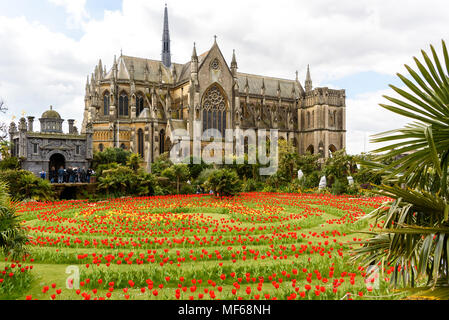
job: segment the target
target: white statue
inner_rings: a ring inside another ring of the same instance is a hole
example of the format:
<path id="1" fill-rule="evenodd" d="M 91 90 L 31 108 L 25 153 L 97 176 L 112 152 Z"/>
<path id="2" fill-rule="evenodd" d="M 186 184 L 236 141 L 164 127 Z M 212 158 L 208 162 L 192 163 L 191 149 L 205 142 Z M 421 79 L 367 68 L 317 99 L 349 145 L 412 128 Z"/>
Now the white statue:
<path id="1" fill-rule="evenodd" d="M 327 185 L 327 181 L 325 176 L 323 176 L 320 181 L 319 186 L 319 190 L 325 189 Z"/>
<path id="2" fill-rule="evenodd" d="M 354 180 L 352 176 L 350 176 L 346 179 L 348 179 L 348 182 L 350 186 L 353 186 L 354 184 Z"/>
<path id="3" fill-rule="evenodd" d="M 298 180 L 301 180 L 304 176 L 304 175 L 302 171 L 303 170 L 298 170 Z"/>

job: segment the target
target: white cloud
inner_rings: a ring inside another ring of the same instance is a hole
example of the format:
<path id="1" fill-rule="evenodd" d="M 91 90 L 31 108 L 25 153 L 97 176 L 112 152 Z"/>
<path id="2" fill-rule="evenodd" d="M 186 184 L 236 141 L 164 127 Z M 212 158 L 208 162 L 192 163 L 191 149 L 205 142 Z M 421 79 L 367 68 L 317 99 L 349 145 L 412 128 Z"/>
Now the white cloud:
<path id="1" fill-rule="evenodd" d="M 169 4 L 169 13 L 173 60 L 181 64 L 190 60 L 193 42 L 197 42 L 198 54 L 208 50 L 213 42 L 213 35 L 218 35 L 218 42 L 229 64 L 233 48 L 236 52 L 240 71 L 293 79 L 297 68 L 303 80 L 307 64 L 311 65 L 314 84 L 319 85 L 354 73 L 370 71 L 387 74 L 403 71 L 403 63 L 412 63 L 412 57 L 432 43 L 439 47 L 440 40 L 448 36 L 449 22 L 446 12 L 446 1 L 430 0 L 425 3 L 419 0 L 402 1 L 372 0 L 354 2 L 347 0 L 296 1 L 278 0 L 274 6 L 272 2 L 256 0 L 219 2 L 202 0 L 193 1 L 171 0 Z M 160 60 L 163 10 L 165 1 L 124 0 L 121 11 L 105 11 L 102 19 L 94 20 L 86 11 L 86 0 L 47 0 L 65 8 L 69 25 L 82 29 L 84 35 L 77 41 L 64 34 L 52 32 L 41 24 L 22 18 L 0 17 L 0 96 L 4 98 L 10 108 L 8 119 L 24 110 L 38 117 L 52 103 L 65 119 L 74 118 L 81 122 L 84 105 L 84 87 L 87 74 L 91 73 L 99 58 L 110 68 L 114 57 L 122 48 L 124 54 Z M 365 94 L 347 100 L 348 150 L 353 153 L 363 151 L 364 131 L 370 134 L 398 127 L 400 121 L 377 105 L 382 101 L 381 92 L 374 92 L 367 86 Z"/>
<path id="2" fill-rule="evenodd" d="M 68 15 L 67 23 L 67 27 L 74 29 L 74 28 L 78 28 L 82 25 L 85 20 L 89 18 L 89 16 L 86 10 L 86 0 L 48 0 L 49 2 L 59 6 L 63 7 Z"/>
<path id="3" fill-rule="evenodd" d="M 359 154 L 363 152 L 368 152 L 385 146 L 385 144 L 371 143 L 371 139 L 373 135 L 394 129 L 401 128 L 414 121 L 382 108 L 379 104 L 392 104 L 382 96 L 384 95 L 397 98 L 401 98 L 397 93 L 390 89 L 376 92 L 371 92 L 359 95 L 352 99 L 347 99 L 347 151 L 351 154 Z"/>

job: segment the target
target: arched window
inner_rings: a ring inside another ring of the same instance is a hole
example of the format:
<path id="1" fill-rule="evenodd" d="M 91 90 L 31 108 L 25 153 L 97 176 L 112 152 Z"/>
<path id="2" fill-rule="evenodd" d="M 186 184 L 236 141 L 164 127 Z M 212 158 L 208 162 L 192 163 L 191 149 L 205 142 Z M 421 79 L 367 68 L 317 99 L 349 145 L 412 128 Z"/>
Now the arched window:
<path id="1" fill-rule="evenodd" d="M 144 99 L 142 95 L 138 95 L 136 99 L 136 115 L 138 118 L 143 111 L 144 109 Z"/>
<path id="2" fill-rule="evenodd" d="M 337 153 L 337 149 L 332 143 L 329 147 L 329 156 L 331 159 L 336 151 Z"/>
<path id="3" fill-rule="evenodd" d="M 124 91 L 120 96 L 119 99 L 119 116 L 128 116 L 129 114 L 128 110 L 129 106 L 129 101 L 128 97 Z"/>
<path id="4" fill-rule="evenodd" d="M 159 136 L 159 150 L 160 154 L 163 154 L 165 151 L 165 131 L 163 130 L 161 130 Z"/>
<path id="5" fill-rule="evenodd" d="M 313 155 L 314 153 L 314 147 L 315 146 L 311 145 L 307 148 L 306 152 L 308 152 Z"/>
<path id="6" fill-rule="evenodd" d="M 137 141 L 138 147 L 138 152 L 141 157 L 144 158 L 144 134 L 142 129 L 139 129 L 138 132 L 137 137 L 138 135 L 138 143 Z"/>
<path id="7" fill-rule="evenodd" d="M 99 148 L 100 152 L 103 152 L 104 150 L 104 145 L 103 144 L 99 144 Z"/>
<path id="8" fill-rule="evenodd" d="M 207 92 L 203 100 L 203 130 L 213 129 L 217 129 L 224 135 L 226 128 L 226 99 L 217 85 L 213 85 Z"/>
<path id="9" fill-rule="evenodd" d="M 110 112 L 110 96 L 108 92 L 107 91 L 104 95 L 104 100 L 103 111 L 103 115 L 105 116 L 109 116 Z"/>
<path id="10" fill-rule="evenodd" d="M 248 155 L 249 151 L 249 138 L 247 137 L 245 137 L 244 142 L 244 153 Z"/>

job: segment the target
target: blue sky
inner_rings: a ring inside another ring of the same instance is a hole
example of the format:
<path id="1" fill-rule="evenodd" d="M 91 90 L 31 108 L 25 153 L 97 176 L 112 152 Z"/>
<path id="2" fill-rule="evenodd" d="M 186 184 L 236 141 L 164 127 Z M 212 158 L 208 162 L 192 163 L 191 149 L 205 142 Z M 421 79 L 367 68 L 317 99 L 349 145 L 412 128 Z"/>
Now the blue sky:
<path id="1" fill-rule="evenodd" d="M 64 118 L 75 118 L 80 127 L 84 106 L 84 88 L 86 80 L 100 58 L 110 68 L 114 55 L 119 55 L 122 48 L 124 54 L 160 60 L 163 12 L 165 3 L 168 2 L 173 62 L 184 63 L 190 60 L 193 42 L 197 43 L 198 53 L 207 51 L 213 45 L 213 36 L 217 35 L 220 48 L 229 64 L 234 48 L 236 51 L 239 71 L 294 80 L 296 69 L 304 85 L 307 64 L 310 64 L 314 86 L 325 86 L 337 89 L 347 89 L 347 150 L 353 154 L 365 151 L 365 136 L 397 128 L 407 123 L 404 119 L 380 108 L 379 103 L 385 102 L 381 96 L 393 94 L 388 84 L 402 86 L 395 73 L 406 74 L 403 64 L 414 65 L 412 58 L 431 43 L 440 48 L 441 39 L 449 40 L 449 17 L 445 0 L 428 0 L 425 4 L 419 0 L 367 0 L 363 1 L 343 0 L 320 0 L 314 1 L 278 0 L 275 5 L 270 0 L 230 0 L 226 2 L 211 0 L 23 0 L 9 1 L 0 0 L 0 97 L 6 101 L 10 111 L 5 115 L 0 115 L 0 121 L 10 121 L 12 116 L 19 117 L 22 111 L 37 117 L 52 104 Z M 374 149 L 374 145 L 367 143 L 367 150 Z"/>
<path id="2" fill-rule="evenodd" d="M 84 33 L 80 28 L 71 28 L 67 26 L 67 15 L 64 7 L 57 5 L 46 0 L 14 0 L 13 2 L 8 0 L 0 0 L 0 15 L 11 17 L 23 16 L 32 21 L 37 21 L 51 30 L 55 32 L 60 32 L 72 38 L 79 40 Z M 105 10 L 120 10 L 122 5 L 122 0 L 86 0 L 85 8 L 91 19 L 99 20 L 103 18 Z"/>

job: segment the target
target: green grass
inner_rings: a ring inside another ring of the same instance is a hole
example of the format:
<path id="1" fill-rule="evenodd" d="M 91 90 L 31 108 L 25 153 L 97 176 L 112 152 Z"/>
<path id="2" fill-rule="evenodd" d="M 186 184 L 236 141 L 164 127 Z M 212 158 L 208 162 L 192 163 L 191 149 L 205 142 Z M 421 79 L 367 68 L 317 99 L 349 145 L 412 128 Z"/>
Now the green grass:
<path id="1" fill-rule="evenodd" d="M 140 199 L 133 202 L 100 203 L 95 207 L 89 207 L 87 203 L 51 205 L 32 210 L 24 206 L 21 218 L 29 228 L 42 228 L 29 232 L 35 241 L 39 236 L 46 241 L 64 236 L 58 243 L 29 246 L 33 260 L 32 281 L 23 288 L 18 288 L 13 295 L 0 295 L 0 299 L 23 299 L 30 295 L 35 299 L 48 299 L 55 291 L 50 285 L 56 284 L 56 289 L 63 289 L 56 299 L 83 299 L 73 290 L 65 289 L 67 277 L 66 270 L 68 266 L 78 266 L 81 272 L 81 281 L 91 280 L 80 289 L 93 297 L 105 297 L 108 290 L 108 282 L 114 282 L 114 291 L 110 299 L 124 299 L 126 287 L 131 299 L 175 299 L 174 293 L 180 284 L 189 288 L 186 293 L 182 292 L 181 299 L 189 299 L 193 279 L 203 279 L 195 292 L 195 300 L 200 290 L 213 290 L 220 299 L 252 298 L 259 293 L 257 286 L 258 281 L 247 283 L 245 274 L 250 273 L 252 277 L 265 277 L 265 282 L 259 295 L 285 299 L 295 292 L 290 280 L 295 279 L 301 293 L 307 283 L 307 274 L 316 270 L 329 279 L 329 283 L 324 283 L 313 274 L 312 286 L 319 285 L 327 289 L 317 297 L 313 289 L 307 293 L 306 299 L 343 299 L 349 292 L 352 298 L 359 298 L 358 293 L 362 292 L 366 298 L 396 299 L 403 296 L 393 295 L 384 279 L 386 273 L 381 275 L 380 289 L 368 292 L 359 266 L 348 264 L 353 239 L 365 239 L 365 235 L 357 233 L 367 229 L 369 222 L 356 220 L 340 224 L 327 222 L 345 218 L 356 209 L 366 213 L 373 208 L 345 199 L 327 200 L 287 197 L 270 197 L 241 198 L 236 204 L 207 198 L 199 200 L 156 200 Z M 147 279 L 152 279 L 155 288 L 161 284 L 165 285 L 156 297 L 149 293 Z M 333 278 L 345 280 L 336 293 L 331 292 Z M 278 290 L 274 287 L 268 277 L 274 275 L 283 280 Z M 134 252 L 132 265 L 127 265 L 124 258 L 117 258 L 121 252 L 126 257 L 130 252 Z M 230 292 L 239 277 L 243 278 L 236 296 Z M 103 257 L 99 267 L 92 263 L 92 253 Z M 195 243 L 186 242 L 176 243 L 168 239 L 187 237 Z M 341 276 L 342 272 L 355 273 L 354 284 L 350 284 L 348 276 Z M 135 259 L 141 254 L 145 254 L 145 264 L 136 265 Z M 101 242 L 107 241 L 117 244 L 120 238 L 123 245 L 111 248 Z M 104 264 L 106 255 L 116 256 L 109 267 Z M 153 262 L 149 261 L 149 251 L 157 250 Z M 10 264 L 3 259 L 0 263 L 0 270 Z M 88 254 L 87 259 L 79 260 L 78 255 Z M 329 272 L 333 263 L 334 275 L 330 279 Z M 71 245 L 67 246 L 63 241 L 70 237 Z M 135 281 L 135 288 L 130 287 L 128 280 Z M 43 286 L 50 286 L 50 290 L 42 293 Z M 186 258 L 178 267 L 178 257 Z M 217 286 L 208 285 L 207 280 L 213 280 Z M 251 288 L 251 296 L 245 292 L 247 286 Z M 75 238 L 82 240 L 79 244 L 72 243 Z M 217 291 L 218 285 L 223 288 L 222 294 Z M 216 257 L 215 250 L 220 251 L 221 257 Z M 221 274 L 227 275 L 225 281 L 220 278 Z M 307 247 L 302 253 L 297 254 L 302 247 Z M 237 273 L 235 278 L 229 277 L 232 272 Z M 162 245 L 157 241 L 168 238 Z M 185 277 L 185 282 L 181 283 L 179 277 Z M 139 290 L 147 287 L 145 294 Z M 110 235 L 96 231 L 108 231 Z M 298 274 L 293 274 L 294 269 L 298 269 Z M 196 261 L 191 260 L 190 256 L 196 257 Z M 98 241 L 96 247 L 92 240 Z M 119 259 L 124 263 L 117 265 Z M 90 240 L 86 246 L 84 240 Z M 98 284 L 100 278 L 104 283 Z"/>

